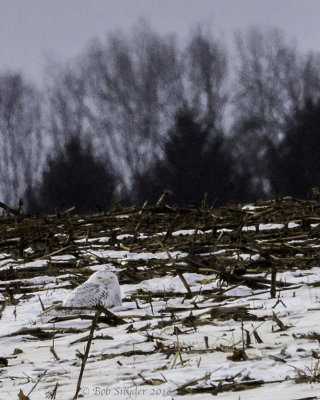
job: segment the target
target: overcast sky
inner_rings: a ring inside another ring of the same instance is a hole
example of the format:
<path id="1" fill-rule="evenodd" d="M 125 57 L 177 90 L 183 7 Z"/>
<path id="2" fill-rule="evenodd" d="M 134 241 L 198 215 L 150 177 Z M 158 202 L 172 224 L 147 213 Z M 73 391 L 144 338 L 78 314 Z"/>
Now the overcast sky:
<path id="1" fill-rule="evenodd" d="M 272 26 L 281 28 L 288 38 L 296 38 L 299 48 L 304 51 L 312 50 L 320 51 L 320 0 L 0 0 L 0 72 L 9 69 L 21 70 L 34 80 L 41 79 L 43 67 L 47 56 L 60 60 L 67 60 L 81 53 L 93 37 L 105 38 L 106 32 L 119 28 L 129 31 L 140 17 L 144 17 L 159 33 L 174 32 L 183 37 L 187 35 L 191 28 L 200 23 L 212 25 L 216 33 L 230 43 L 234 30 L 252 25 L 261 26 Z"/>

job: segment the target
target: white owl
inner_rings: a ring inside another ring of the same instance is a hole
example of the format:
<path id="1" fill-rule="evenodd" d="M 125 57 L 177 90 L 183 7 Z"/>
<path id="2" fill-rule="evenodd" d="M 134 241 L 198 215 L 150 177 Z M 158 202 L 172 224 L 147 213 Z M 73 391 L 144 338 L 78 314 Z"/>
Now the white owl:
<path id="1" fill-rule="evenodd" d="M 120 288 L 117 276 L 113 273 L 106 270 L 102 270 L 91 275 L 87 281 L 73 290 L 62 303 L 62 307 L 93 307 L 97 305 L 101 305 L 106 308 L 122 305 Z"/>

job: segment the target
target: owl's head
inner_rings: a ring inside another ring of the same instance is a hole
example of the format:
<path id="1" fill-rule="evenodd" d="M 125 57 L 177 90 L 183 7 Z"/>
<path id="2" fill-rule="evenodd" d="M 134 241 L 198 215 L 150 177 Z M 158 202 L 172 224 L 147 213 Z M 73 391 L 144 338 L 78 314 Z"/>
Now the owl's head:
<path id="1" fill-rule="evenodd" d="M 118 283 L 118 279 L 116 275 L 112 272 L 106 270 L 102 270 L 102 271 L 95 272 L 89 279 L 89 281 L 100 284 L 111 284 Z"/>

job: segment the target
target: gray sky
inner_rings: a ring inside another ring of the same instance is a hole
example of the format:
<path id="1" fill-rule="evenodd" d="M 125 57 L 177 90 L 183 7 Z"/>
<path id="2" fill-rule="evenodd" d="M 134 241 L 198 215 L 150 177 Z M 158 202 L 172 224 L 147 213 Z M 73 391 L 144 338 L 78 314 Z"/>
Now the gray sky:
<path id="1" fill-rule="evenodd" d="M 9 69 L 21 70 L 30 78 L 41 81 L 43 67 L 47 56 L 60 60 L 67 60 L 81 53 L 93 37 L 105 38 L 106 32 L 119 28 L 129 30 L 143 16 L 159 33 L 174 32 L 181 37 L 185 37 L 193 26 L 200 22 L 214 27 L 213 31 L 230 43 L 235 29 L 242 29 L 251 25 L 262 26 L 272 26 L 281 28 L 289 39 L 296 38 L 299 48 L 303 51 L 313 50 L 320 51 L 320 0 L 0 0 L 0 72 Z"/>

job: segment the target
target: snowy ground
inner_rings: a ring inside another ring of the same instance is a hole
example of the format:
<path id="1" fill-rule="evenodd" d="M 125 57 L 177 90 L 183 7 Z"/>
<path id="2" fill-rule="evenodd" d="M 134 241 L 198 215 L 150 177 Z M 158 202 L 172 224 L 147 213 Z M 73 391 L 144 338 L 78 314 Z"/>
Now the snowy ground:
<path id="1" fill-rule="evenodd" d="M 222 281 L 217 274 L 182 273 L 193 295 L 188 297 L 187 287 L 180 276 L 171 274 L 144 280 L 138 283 L 121 283 L 123 306 L 110 310 L 125 322 L 116 326 L 101 321 L 96 329 L 82 380 L 80 396 L 84 399 L 171 399 L 217 399 L 234 400 L 273 399 L 291 400 L 320 398 L 319 366 L 320 354 L 320 266 L 304 270 L 292 269 L 278 273 L 277 280 L 286 283 L 285 288 L 278 288 L 276 298 L 271 298 L 269 290 L 250 288 L 242 283 L 228 284 Z M 0 400 L 16 399 L 23 394 L 33 400 L 54 399 L 71 400 L 75 393 L 81 365 L 81 356 L 85 351 L 91 320 L 78 318 L 60 321 L 53 314 L 42 312 L 42 304 L 46 308 L 65 298 L 72 288 L 75 275 L 60 272 L 55 276 L 44 274 L 49 259 L 30 262 L 16 261 L 4 252 L 0 257 L 0 270 L 37 268 L 43 273 L 33 277 L 0 281 L 0 310 L 3 303 L 0 325 L 0 356 L 8 360 L 8 365 L 0 364 Z M 123 262 L 140 259 L 141 266 L 154 258 L 169 263 L 183 261 L 188 254 L 182 251 L 137 252 L 128 250 L 115 250 L 108 247 L 108 238 L 99 238 L 99 246 L 86 254 L 85 247 L 80 254 L 94 257 L 90 267 L 93 272 L 103 268 L 120 271 Z M 65 262 L 76 258 L 71 254 L 50 257 L 50 262 Z M 7 288 L 14 287 L 18 283 L 25 289 L 25 293 L 13 294 L 9 300 Z M 281 225 L 263 224 L 259 230 L 281 230 Z M 195 230 L 184 230 L 171 234 L 175 236 L 195 235 Z M 249 256 L 244 253 L 236 256 L 246 261 Z M 99 263 L 99 257 L 111 261 L 107 264 Z M 249 232 L 254 229 L 248 226 L 242 230 Z M 125 234 L 119 241 L 129 237 Z M 145 234 L 140 240 L 148 239 Z"/>

